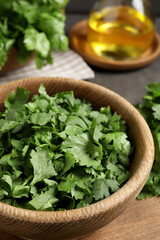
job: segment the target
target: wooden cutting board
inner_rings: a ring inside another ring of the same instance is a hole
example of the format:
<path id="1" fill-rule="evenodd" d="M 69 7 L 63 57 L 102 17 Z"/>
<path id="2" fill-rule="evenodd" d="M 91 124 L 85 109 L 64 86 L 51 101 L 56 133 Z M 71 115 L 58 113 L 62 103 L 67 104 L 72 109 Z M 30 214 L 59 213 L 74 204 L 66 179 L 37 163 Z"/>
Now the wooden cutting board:
<path id="1" fill-rule="evenodd" d="M 152 199 L 148 199 L 140 201 L 135 200 L 122 214 L 108 225 L 89 236 L 87 237 L 82 238 L 81 240 L 160 240 L 160 198 L 150 198 Z M 8 234 L 1 231 L 0 232 L 0 240 L 21 240 L 20 238 L 12 236 Z"/>

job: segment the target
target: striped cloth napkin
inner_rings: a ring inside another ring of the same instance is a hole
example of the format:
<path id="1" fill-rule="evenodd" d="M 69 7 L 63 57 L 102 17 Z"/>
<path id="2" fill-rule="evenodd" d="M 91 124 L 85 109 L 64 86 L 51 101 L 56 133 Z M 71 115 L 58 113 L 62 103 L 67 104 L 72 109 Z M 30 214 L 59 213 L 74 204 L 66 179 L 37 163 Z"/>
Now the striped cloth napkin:
<path id="1" fill-rule="evenodd" d="M 70 49 L 66 52 L 61 52 L 53 53 L 54 62 L 53 65 L 48 64 L 40 70 L 37 70 L 35 65 L 35 61 L 33 60 L 23 67 L 3 75 L 0 75 L 0 84 L 2 84 L 16 80 L 32 77 L 49 77 L 53 76 L 64 77 L 79 79 L 91 79 L 95 77 L 95 74 L 82 58 L 76 53 L 72 50 Z"/>

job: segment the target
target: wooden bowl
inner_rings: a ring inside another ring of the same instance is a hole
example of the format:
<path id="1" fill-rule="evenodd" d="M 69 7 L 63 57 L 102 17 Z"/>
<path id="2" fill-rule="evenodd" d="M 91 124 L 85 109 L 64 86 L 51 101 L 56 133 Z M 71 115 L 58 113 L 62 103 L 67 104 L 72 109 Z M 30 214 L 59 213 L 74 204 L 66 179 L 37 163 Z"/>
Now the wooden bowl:
<path id="1" fill-rule="evenodd" d="M 18 50 L 14 47 L 13 47 L 9 50 L 8 54 L 8 58 L 5 64 L 0 71 L 0 75 L 4 74 L 8 72 L 13 71 L 26 65 L 34 58 L 33 53 L 32 56 L 28 58 L 28 59 L 25 63 L 21 64 L 19 62 L 17 58 L 16 57 L 16 56 L 18 52 Z"/>
<path id="2" fill-rule="evenodd" d="M 31 95 L 34 95 L 42 82 L 47 90 L 48 94 L 52 95 L 58 92 L 72 90 L 74 91 L 76 97 L 88 100 L 92 103 L 94 108 L 98 109 L 102 106 L 106 106 L 110 105 L 112 110 L 122 115 L 122 118 L 125 119 L 128 126 L 128 133 L 131 141 L 135 148 L 134 156 L 131 169 L 131 177 L 121 189 L 107 198 L 89 206 L 83 208 L 72 210 L 53 212 L 47 212 L 27 210 L 18 208 L 2 203 L 0 203 L 0 227 L 1 229 L 10 233 L 24 238 L 44 240 L 59 240 L 78 239 L 97 230 L 106 225 L 119 215 L 136 197 L 146 182 L 152 166 L 154 154 L 154 146 L 151 133 L 144 119 L 132 105 L 120 96 L 110 90 L 95 84 L 88 82 L 71 79 L 59 78 L 44 78 L 34 78 L 17 81 L 0 86 L 0 110 L 4 109 L 3 104 L 4 100 L 11 91 L 22 86 L 31 91 Z"/>

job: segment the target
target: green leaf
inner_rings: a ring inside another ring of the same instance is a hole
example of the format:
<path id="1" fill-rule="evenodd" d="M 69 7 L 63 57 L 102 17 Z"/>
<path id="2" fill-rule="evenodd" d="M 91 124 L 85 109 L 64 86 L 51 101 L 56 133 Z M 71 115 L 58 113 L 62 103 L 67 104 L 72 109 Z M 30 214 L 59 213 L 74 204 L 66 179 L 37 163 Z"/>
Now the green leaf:
<path id="1" fill-rule="evenodd" d="M 108 179 L 103 179 L 105 180 L 96 180 L 93 185 L 92 191 L 92 195 L 95 199 L 97 201 L 103 199 L 104 197 L 108 197 L 110 195 L 109 190 L 109 186 L 107 180 Z"/>
<path id="2" fill-rule="evenodd" d="M 8 197 L 8 192 L 1 188 L 0 189 L 0 200 L 4 199 L 7 195 Z"/>
<path id="3" fill-rule="evenodd" d="M 34 177 L 31 183 L 31 187 L 32 186 L 36 183 L 44 179 L 45 178 L 49 178 L 57 175 L 57 174 L 53 166 L 52 161 L 50 158 L 50 156 L 49 151 L 47 146 L 45 146 L 41 148 L 37 147 L 36 151 L 32 150 L 31 153 L 31 160 L 30 160 L 33 166 L 34 172 Z"/>
<path id="4" fill-rule="evenodd" d="M 73 167 L 75 163 L 75 158 L 73 157 L 73 153 L 72 155 L 69 151 L 66 151 L 65 156 L 65 167 L 64 167 L 62 172 L 61 175 L 62 175 L 67 172 L 67 171 L 71 169 L 71 167 Z"/>
<path id="5" fill-rule="evenodd" d="M 75 116 L 71 116 L 67 119 L 67 123 L 65 124 L 70 125 L 75 125 L 79 126 L 84 129 L 87 129 L 88 128 L 86 124 L 83 120 L 84 119 L 79 118 L 81 117 Z"/>
<path id="6" fill-rule="evenodd" d="M 42 112 L 44 113 L 35 113 L 31 115 L 30 120 L 31 123 L 37 125 L 41 125 L 41 126 L 45 125 L 50 121 L 52 116 L 50 114 L 46 113 Z"/>
<path id="7" fill-rule="evenodd" d="M 58 34 L 60 38 L 61 35 L 64 35 L 64 25 L 65 27 L 64 21 L 65 19 L 61 20 L 63 19 L 60 20 L 54 16 L 52 15 L 54 14 L 49 14 L 45 12 L 43 12 L 39 14 L 39 18 L 37 23 L 38 29 L 39 29 L 44 32 L 48 35 L 51 43 L 53 44 L 54 37 L 57 33 Z"/>
<path id="8" fill-rule="evenodd" d="M 29 2 L 28 2 L 24 0 L 20 0 L 22 1 L 14 2 L 13 3 L 13 10 L 18 13 L 18 14 L 23 16 L 27 19 L 28 23 L 33 24 L 36 22 L 37 16 L 37 12 L 38 10 L 36 5 L 32 3 L 31 5 Z"/>
<path id="9" fill-rule="evenodd" d="M 0 134 L 7 132 L 15 128 L 19 123 L 14 121 L 10 121 L 2 119 L 0 119 Z"/>
<path id="10" fill-rule="evenodd" d="M 83 198 L 85 199 L 80 200 L 76 207 L 76 208 L 80 208 L 90 205 L 92 201 L 92 197 L 91 196 L 87 196 L 85 197 Z"/>
<path id="11" fill-rule="evenodd" d="M 24 146 L 24 142 L 19 140 L 13 139 L 11 139 L 11 143 L 13 147 L 20 151 L 22 151 L 22 150 Z"/>
<path id="12" fill-rule="evenodd" d="M 97 111 L 93 111 L 89 113 L 91 114 L 89 115 L 91 119 L 92 118 L 96 119 L 97 124 L 102 123 L 108 124 L 108 123 L 110 120 L 111 116 L 109 115 L 104 114 Z"/>
<path id="13" fill-rule="evenodd" d="M 129 155 L 130 151 L 130 143 L 127 139 L 127 134 L 122 132 L 115 132 L 113 133 L 109 133 L 104 136 L 105 140 L 105 144 L 107 145 L 113 141 L 113 147 L 117 153 L 121 153 L 124 154 Z"/>
<path id="14" fill-rule="evenodd" d="M 117 165 L 110 163 L 107 164 L 107 169 L 111 171 L 112 174 L 116 176 L 120 176 L 122 173 L 122 171 Z"/>
<path id="15" fill-rule="evenodd" d="M 80 135 L 70 137 L 70 136 L 62 143 L 61 148 L 64 151 L 68 151 L 71 153 L 72 153 L 76 160 L 80 165 L 81 166 L 86 166 L 88 167 L 93 166 L 94 169 L 101 167 L 99 161 L 96 161 L 96 157 L 98 157 L 100 152 L 101 151 L 99 147 L 93 144 L 89 139 L 89 138 L 88 134 L 84 133 L 82 134 L 78 134 Z M 95 157 L 95 161 L 94 159 Z"/>
<path id="16" fill-rule="evenodd" d="M 40 33 L 36 30 L 35 29 L 30 27 L 31 28 L 29 28 L 25 30 L 24 43 L 28 51 L 32 51 L 35 50 L 42 58 L 46 58 L 48 55 L 50 51 L 50 43 L 45 33 Z"/>
<path id="17" fill-rule="evenodd" d="M 75 186 L 75 183 L 74 179 L 69 179 L 65 180 L 61 180 L 61 181 L 58 186 L 58 190 L 60 191 L 67 192 L 71 192 L 72 188 Z"/>
<path id="18" fill-rule="evenodd" d="M 112 191 L 113 193 L 117 191 L 119 189 L 119 185 L 117 181 L 113 179 L 107 179 L 106 182 L 107 182 L 109 187 L 111 189 L 111 193 Z"/>
<path id="19" fill-rule="evenodd" d="M 108 126 L 109 128 L 117 131 L 120 129 L 120 122 L 121 116 L 119 115 L 116 114 L 118 113 L 114 113 L 113 116 L 112 116 Z"/>
<path id="20" fill-rule="evenodd" d="M 83 133 L 84 129 L 81 127 L 74 125 L 67 125 L 65 128 L 64 132 L 61 132 L 61 134 L 64 133 L 68 135 L 68 136 L 72 136 L 77 135 Z"/>
<path id="21" fill-rule="evenodd" d="M 69 1 L 70 0 L 51 0 L 52 3 L 55 9 L 56 8 L 59 9 L 57 8 L 63 9 Z"/>
<path id="22" fill-rule="evenodd" d="M 0 176 L 0 184 L 3 189 L 10 193 L 12 190 L 12 179 L 9 173 L 5 172 L 7 173 L 3 172 L 5 173 L 1 173 Z"/>
<path id="23" fill-rule="evenodd" d="M 16 185 L 13 190 L 12 193 L 12 197 L 14 198 L 29 197 L 29 193 L 30 187 L 29 186 L 17 185 Z"/>
<path id="24" fill-rule="evenodd" d="M 71 189 L 71 193 L 72 197 L 76 199 L 76 200 L 81 199 L 83 199 L 84 195 L 85 195 L 83 191 L 80 191 L 76 186 Z"/>
<path id="25" fill-rule="evenodd" d="M 37 195 L 34 197 L 33 198 L 29 203 L 33 208 L 34 209 L 41 211 L 51 210 L 55 210 L 53 209 L 53 205 L 59 201 L 55 196 L 57 190 L 55 189 L 57 189 L 57 185 L 55 183 L 55 185 L 49 188 L 49 190 L 43 193 L 43 192 L 39 195 Z"/>
<path id="26" fill-rule="evenodd" d="M 118 182 L 121 186 L 122 184 L 122 183 L 126 182 L 129 178 L 131 174 L 129 174 L 131 173 L 127 171 L 126 173 L 123 172 L 122 174 L 118 176 Z"/>
<path id="27" fill-rule="evenodd" d="M 152 108 L 152 110 L 155 112 L 153 114 L 155 118 L 156 119 L 160 120 L 160 104 L 156 105 L 155 104 Z"/>
<path id="28" fill-rule="evenodd" d="M 48 101 L 52 100 L 51 99 L 51 97 L 47 94 L 45 86 L 42 84 L 41 84 L 38 90 L 39 93 L 41 98 L 42 98 L 42 97 Z"/>
<path id="29" fill-rule="evenodd" d="M 0 71 L 7 60 L 7 51 L 5 47 L 5 45 L 1 39 L 0 41 L 0 50 L 1 54 L 0 55 Z"/>
<path id="30" fill-rule="evenodd" d="M 104 134 L 102 132 L 102 127 L 103 129 L 102 125 L 98 125 L 97 122 L 97 120 L 95 119 L 93 119 L 91 127 L 89 131 L 90 136 L 96 143 L 100 141 L 98 140 L 101 139 Z"/>
<path id="31" fill-rule="evenodd" d="M 51 41 L 52 47 L 55 52 L 59 50 L 60 46 L 60 38 L 59 34 L 54 34 L 51 39 Z"/>
<path id="32" fill-rule="evenodd" d="M 16 94 L 13 90 L 11 94 L 8 94 L 8 96 L 5 100 L 4 102 L 5 106 L 8 110 L 16 110 L 22 105 L 26 103 L 29 97 L 30 93 L 30 92 L 25 90 L 24 88 L 20 88 L 18 87 L 16 92 Z"/>
<path id="33" fill-rule="evenodd" d="M 60 46 L 61 50 L 65 52 L 66 51 L 68 50 L 69 40 L 68 42 L 68 37 L 64 35 L 61 35 L 60 38 Z"/>
<path id="34" fill-rule="evenodd" d="M 152 84 L 148 84 L 146 87 L 147 91 L 151 93 L 154 97 L 159 97 L 160 95 L 160 83 L 150 83 Z"/>
<path id="35" fill-rule="evenodd" d="M 0 159 L 0 165 L 4 165 L 4 166 L 8 165 L 8 161 L 11 157 L 11 154 L 5 154 L 7 155 L 3 155 Z"/>

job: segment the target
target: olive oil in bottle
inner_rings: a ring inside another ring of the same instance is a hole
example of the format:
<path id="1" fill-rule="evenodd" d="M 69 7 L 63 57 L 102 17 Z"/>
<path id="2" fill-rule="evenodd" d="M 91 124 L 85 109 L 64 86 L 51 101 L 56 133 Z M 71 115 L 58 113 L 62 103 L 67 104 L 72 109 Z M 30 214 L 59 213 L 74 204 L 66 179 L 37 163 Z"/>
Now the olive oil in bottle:
<path id="1" fill-rule="evenodd" d="M 154 22 L 145 15 L 137 10 L 131 7 L 127 6 L 116 6 L 114 7 L 108 7 L 103 9 L 99 12 L 93 11 L 90 15 L 88 25 L 88 32 L 87 36 L 89 44 L 96 54 L 100 56 L 115 60 L 129 60 L 138 58 L 151 44 L 153 40 L 155 31 Z"/>

